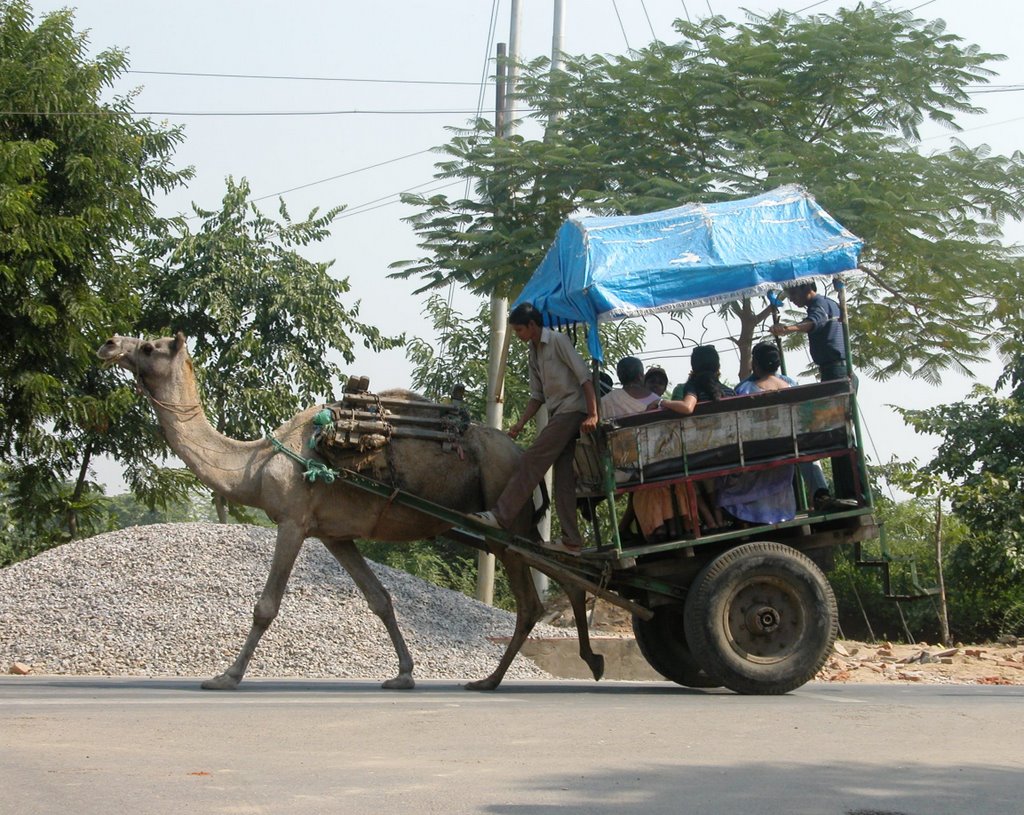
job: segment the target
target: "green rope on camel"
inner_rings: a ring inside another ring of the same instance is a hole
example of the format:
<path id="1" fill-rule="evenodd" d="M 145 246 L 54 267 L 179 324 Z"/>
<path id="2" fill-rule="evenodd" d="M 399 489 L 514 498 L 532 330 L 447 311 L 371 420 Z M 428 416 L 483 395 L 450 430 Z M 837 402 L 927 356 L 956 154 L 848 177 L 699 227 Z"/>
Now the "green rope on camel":
<path id="1" fill-rule="evenodd" d="M 310 482 L 314 482 L 319 479 L 328 484 L 332 483 L 341 474 L 332 468 L 316 460 L 304 458 L 287 447 L 272 435 L 267 434 L 267 438 L 275 449 L 297 462 L 305 466 L 303 477 Z"/>

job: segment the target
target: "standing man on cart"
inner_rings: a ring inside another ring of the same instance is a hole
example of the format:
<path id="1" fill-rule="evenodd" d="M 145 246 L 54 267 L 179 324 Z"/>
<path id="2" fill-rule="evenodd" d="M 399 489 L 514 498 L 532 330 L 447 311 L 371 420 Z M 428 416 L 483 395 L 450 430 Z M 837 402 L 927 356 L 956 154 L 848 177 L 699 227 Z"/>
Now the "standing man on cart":
<path id="1" fill-rule="evenodd" d="M 776 323 L 769 328 L 774 337 L 792 333 L 807 333 L 811 358 L 818 367 L 822 381 L 845 379 L 848 375 L 845 340 L 843 334 L 840 309 L 837 303 L 826 296 L 818 293 L 814 281 L 785 289 L 787 297 L 796 305 L 807 310 L 807 318 L 797 323 Z"/>
<path id="2" fill-rule="evenodd" d="M 542 314 L 531 303 L 521 303 L 509 314 L 509 325 L 518 338 L 528 344 L 530 400 L 520 419 L 509 428 L 508 434 L 515 440 L 525 425 L 545 403 L 549 412 L 549 421 L 524 454 L 520 465 L 492 510 L 476 514 L 477 519 L 488 525 L 507 528 L 528 500 L 548 469 L 553 467 L 555 506 L 562 528 L 562 541 L 548 543 L 546 548 L 576 555 L 584 548 L 576 513 L 576 487 L 573 466 L 576 440 L 581 432 L 589 433 L 596 429 L 598 421 L 597 399 L 588 367 L 567 336 L 544 327 Z"/>
<path id="3" fill-rule="evenodd" d="M 851 377 L 846 356 L 846 344 L 843 331 L 841 310 L 838 304 L 826 296 L 817 292 L 816 284 L 812 282 L 785 288 L 786 295 L 795 305 L 806 309 L 807 313 L 805 319 L 797 323 L 775 323 L 769 329 L 771 334 L 777 337 L 792 333 L 808 333 L 810 356 L 819 369 L 821 381 L 850 379 L 855 393 L 857 385 L 855 377 Z M 841 456 L 831 459 L 836 498 L 841 499 L 856 499 L 856 492 L 853 465 L 848 456 Z M 843 508 L 843 502 L 837 507 L 829 506 L 836 503 L 829 495 L 816 496 L 815 503 L 823 508 Z"/>

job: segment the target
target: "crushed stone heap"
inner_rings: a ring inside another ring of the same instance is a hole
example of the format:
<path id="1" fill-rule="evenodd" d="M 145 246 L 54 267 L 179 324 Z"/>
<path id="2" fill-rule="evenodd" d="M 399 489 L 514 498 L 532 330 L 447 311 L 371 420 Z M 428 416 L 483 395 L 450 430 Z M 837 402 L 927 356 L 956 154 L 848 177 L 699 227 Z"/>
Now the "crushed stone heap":
<path id="1" fill-rule="evenodd" d="M 66 544 L 0 571 L 0 667 L 24 662 L 35 674 L 209 677 L 224 671 L 234 659 L 249 630 L 253 606 L 267 577 L 275 538 L 274 530 L 254 526 L 193 523 L 133 527 Z M 397 671 L 396 655 L 381 621 L 371 612 L 355 584 L 322 545 L 310 539 L 297 560 L 278 616 L 262 639 L 246 675 L 250 677 L 353 678 L 388 679 Z M 391 594 L 401 628 L 415 661 L 414 678 L 480 679 L 493 671 L 504 649 L 489 638 L 511 636 L 515 615 L 374 562 L 374 571 Z M 507 678 L 551 678 L 521 655 L 508 671 Z M 538 625 L 535 636 L 565 636 L 569 631 Z"/>

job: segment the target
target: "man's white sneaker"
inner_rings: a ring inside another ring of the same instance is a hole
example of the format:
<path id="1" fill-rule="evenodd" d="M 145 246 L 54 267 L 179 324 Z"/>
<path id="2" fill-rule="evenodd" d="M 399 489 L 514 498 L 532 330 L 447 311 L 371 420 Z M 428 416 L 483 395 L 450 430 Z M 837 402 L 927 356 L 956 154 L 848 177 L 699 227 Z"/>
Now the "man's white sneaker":
<path id="1" fill-rule="evenodd" d="M 485 525 L 495 528 L 502 528 L 496 517 L 492 511 L 484 511 L 482 512 L 473 513 L 470 517 Z"/>

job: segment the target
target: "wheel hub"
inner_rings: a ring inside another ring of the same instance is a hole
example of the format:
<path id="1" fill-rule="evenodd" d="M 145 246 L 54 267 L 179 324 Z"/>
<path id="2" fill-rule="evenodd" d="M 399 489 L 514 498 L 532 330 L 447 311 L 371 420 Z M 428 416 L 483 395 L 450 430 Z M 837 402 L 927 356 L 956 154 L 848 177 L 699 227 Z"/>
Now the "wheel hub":
<path id="1" fill-rule="evenodd" d="M 750 632 L 756 634 L 770 634 L 777 630 L 781 623 L 781 616 L 778 610 L 771 606 L 752 607 L 747 614 L 747 627 Z"/>
<path id="2" fill-rule="evenodd" d="M 772 662 L 784 659 L 799 649 L 805 623 L 798 599 L 790 586 L 775 580 L 762 578 L 749 581 L 734 594 L 728 607 L 726 624 L 729 638 L 735 651 L 746 660 Z"/>

